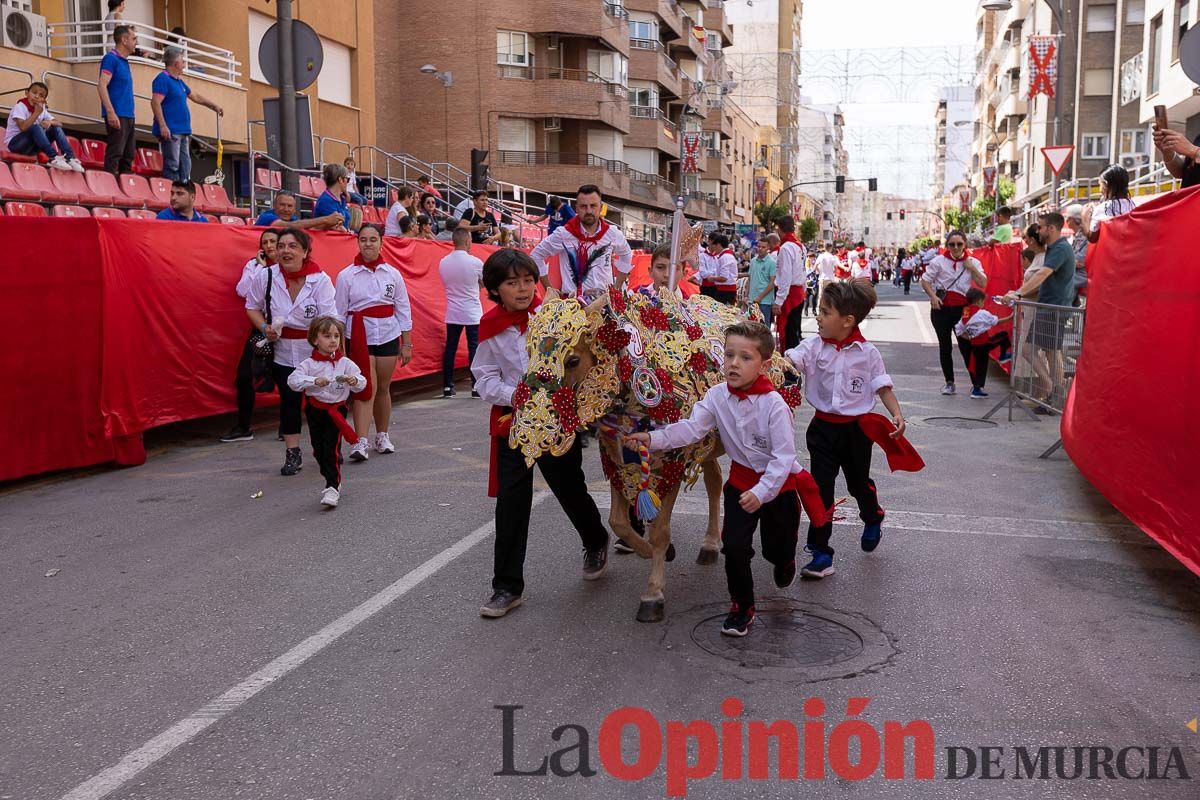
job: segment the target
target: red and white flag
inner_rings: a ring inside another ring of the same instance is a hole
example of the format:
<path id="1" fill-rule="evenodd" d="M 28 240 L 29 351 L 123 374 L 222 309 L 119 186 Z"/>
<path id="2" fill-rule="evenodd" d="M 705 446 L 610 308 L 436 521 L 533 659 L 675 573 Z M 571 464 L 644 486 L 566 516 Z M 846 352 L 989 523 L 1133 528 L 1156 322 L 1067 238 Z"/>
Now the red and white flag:
<path id="1" fill-rule="evenodd" d="M 691 132 L 683 134 L 682 141 L 683 149 L 681 171 L 684 173 L 699 173 L 698 155 L 701 141 L 701 134 L 697 132 Z"/>
<path id="2" fill-rule="evenodd" d="M 1032 99 L 1039 94 L 1044 94 L 1049 97 L 1054 97 L 1058 71 L 1058 37 L 1054 35 L 1037 35 L 1029 37 L 1029 98 Z"/>
<path id="3" fill-rule="evenodd" d="M 994 195 L 997 171 L 996 166 L 989 166 L 982 169 L 984 185 L 984 194 L 989 197 Z"/>

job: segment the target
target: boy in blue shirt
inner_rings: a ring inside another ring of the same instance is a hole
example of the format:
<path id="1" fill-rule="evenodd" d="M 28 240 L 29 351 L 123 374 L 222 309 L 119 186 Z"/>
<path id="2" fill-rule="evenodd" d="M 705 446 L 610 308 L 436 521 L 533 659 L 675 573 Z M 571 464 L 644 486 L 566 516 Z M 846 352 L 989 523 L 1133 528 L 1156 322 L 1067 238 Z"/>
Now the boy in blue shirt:
<path id="1" fill-rule="evenodd" d="M 763 314 L 765 323 L 770 326 L 772 319 L 772 310 L 775 295 L 776 259 L 770 254 L 770 246 L 765 238 L 760 238 L 757 243 L 755 256 L 749 262 L 749 283 L 747 291 L 751 304 L 758 304 Z"/>

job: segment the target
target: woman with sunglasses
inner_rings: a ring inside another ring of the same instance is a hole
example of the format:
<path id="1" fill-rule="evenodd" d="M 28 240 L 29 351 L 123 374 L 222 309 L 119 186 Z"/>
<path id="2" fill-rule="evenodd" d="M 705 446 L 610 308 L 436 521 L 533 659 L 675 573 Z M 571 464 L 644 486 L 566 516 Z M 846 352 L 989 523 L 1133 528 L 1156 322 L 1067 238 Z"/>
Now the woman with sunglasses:
<path id="1" fill-rule="evenodd" d="M 940 363 L 946 383 L 942 390 L 943 395 L 956 395 L 953 359 L 953 331 L 967 305 L 966 293 L 972 287 L 984 289 L 988 281 L 980 263 L 968 254 L 966 236 L 960 231 L 952 231 L 946 239 L 947 254 L 936 256 L 929 265 L 921 279 L 921 286 L 930 299 L 930 318 L 938 339 Z"/>

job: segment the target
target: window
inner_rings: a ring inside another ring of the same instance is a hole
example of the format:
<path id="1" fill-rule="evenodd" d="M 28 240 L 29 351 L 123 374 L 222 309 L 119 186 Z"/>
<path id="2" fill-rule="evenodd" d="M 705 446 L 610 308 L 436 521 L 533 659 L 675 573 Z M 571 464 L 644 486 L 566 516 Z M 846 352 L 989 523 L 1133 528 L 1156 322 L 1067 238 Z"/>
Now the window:
<path id="1" fill-rule="evenodd" d="M 1108 134 L 1084 134 L 1082 138 L 1082 145 L 1080 157 L 1086 159 L 1107 159 L 1110 157 L 1109 152 L 1109 138 Z"/>
<path id="2" fill-rule="evenodd" d="M 262 39 L 266 32 L 276 21 L 275 17 L 253 11 L 249 11 L 249 52 L 256 55 L 250 59 L 251 80 L 267 84 L 267 79 L 261 68 L 257 55 Z"/>
<path id="3" fill-rule="evenodd" d="M 651 40 L 658 41 L 658 32 L 656 23 L 648 21 L 630 20 L 630 35 L 631 39 Z"/>
<path id="4" fill-rule="evenodd" d="M 1147 72 L 1148 79 L 1147 86 L 1147 95 L 1155 95 L 1159 90 L 1159 84 L 1161 67 L 1160 63 L 1163 50 L 1163 17 L 1160 13 L 1153 18 L 1150 25 Z"/>
<path id="5" fill-rule="evenodd" d="M 1107 69 L 1088 69 L 1084 71 L 1084 96 L 1111 96 L 1114 70 Z"/>
<path id="6" fill-rule="evenodd" d="M 1115 31 L 1116 25 L 1116 5 L 1100 5 L 1094 4 L 1088 6 L 1086 16 L 1086 32 L 1090 33 L 1109 32 Z"/>
<path id="7" fill-rule="evenodd" d="M 1121 131 L 1120 137 L 1120 154 L 1148 154 L 1147 143 L 1147 131 L 1144 129 L 1128 129 Z"/>
<path id="8" fill-rule="evenodd" d="M 588 71 L 605 81 L 627 87 L 628 81 L 628 61 L 623 55 L 610 51 L 588 50 Z"/>
<path id="9" fill-rule="evenodd" d="M 1126 17 L 1125 21 L 1127 25 L 1140 25 L 1144 24 L 1145 16 L 1145 0 L 1126 0 Z"/>
<path id="10" fill-rule="evenodd" d="M 650 108 L 650 107 L 657 108 L 659 103 L 659 95 L 654 87 L 637 86 L 635 87 L 630 87 L 629 93 L 630 103 L 631 106 Z"/>
<path id="11" fill-rule="evenodd" d="M 1180 42 L 1189 29 L 1190 11 L 1191 0 L 1176 0 L 1175 5 L 1175 22 L 1176 26 L 1172 49 L 1172 61 L 1178 61 L 1180 57 Z"/>
<path id="12" fill-rule="evenodd" d="M 530 119 L 499 116 L 498 121 L 498 135 L 499 149 L 526 152 L 534 151 L 537 149 L 535 145 L 536 139 L 535 120 Z"/>
<path id="13" fill-rule="evenodd" d="M 321 37 L 321 43 L 323 51 L 323 64 L 317 83 L 318 99 L 346 106 L 353 106 L 352 89 L 351 52 L 348 47 Z"/>
<path id="14" fill-rule="evenodd" d="M 520 32 L 497 30 L 497 63 L 501 65 L 526 67 L 531 65 L 532 57 L 529 46 L 529 37 L 527 33 Z"/>
<path id="15" fill-rule="evenodd" d="M 722 41 L 719 33 L 707 32 L 706 36 L 705 45 L 707 51 L 711 51 L 720 52 L 722 48 Z"/>

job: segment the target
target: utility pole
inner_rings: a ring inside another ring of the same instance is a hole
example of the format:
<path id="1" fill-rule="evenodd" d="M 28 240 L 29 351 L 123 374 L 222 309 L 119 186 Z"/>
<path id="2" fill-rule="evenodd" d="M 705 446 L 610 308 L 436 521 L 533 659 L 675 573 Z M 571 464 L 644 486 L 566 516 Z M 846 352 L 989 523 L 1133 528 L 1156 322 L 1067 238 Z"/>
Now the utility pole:
<path id="1" fill-rule="evenodd" d="M 297 118 L 294 61 L 292 0 L 277 0 L 277 20 L 279 32 L 279 67 L 280 151 L 284 166 L 281 177 L 282 187 L 293 192 L 298 191 L 298 176 L 294 168 L 298 166 Z"/>

